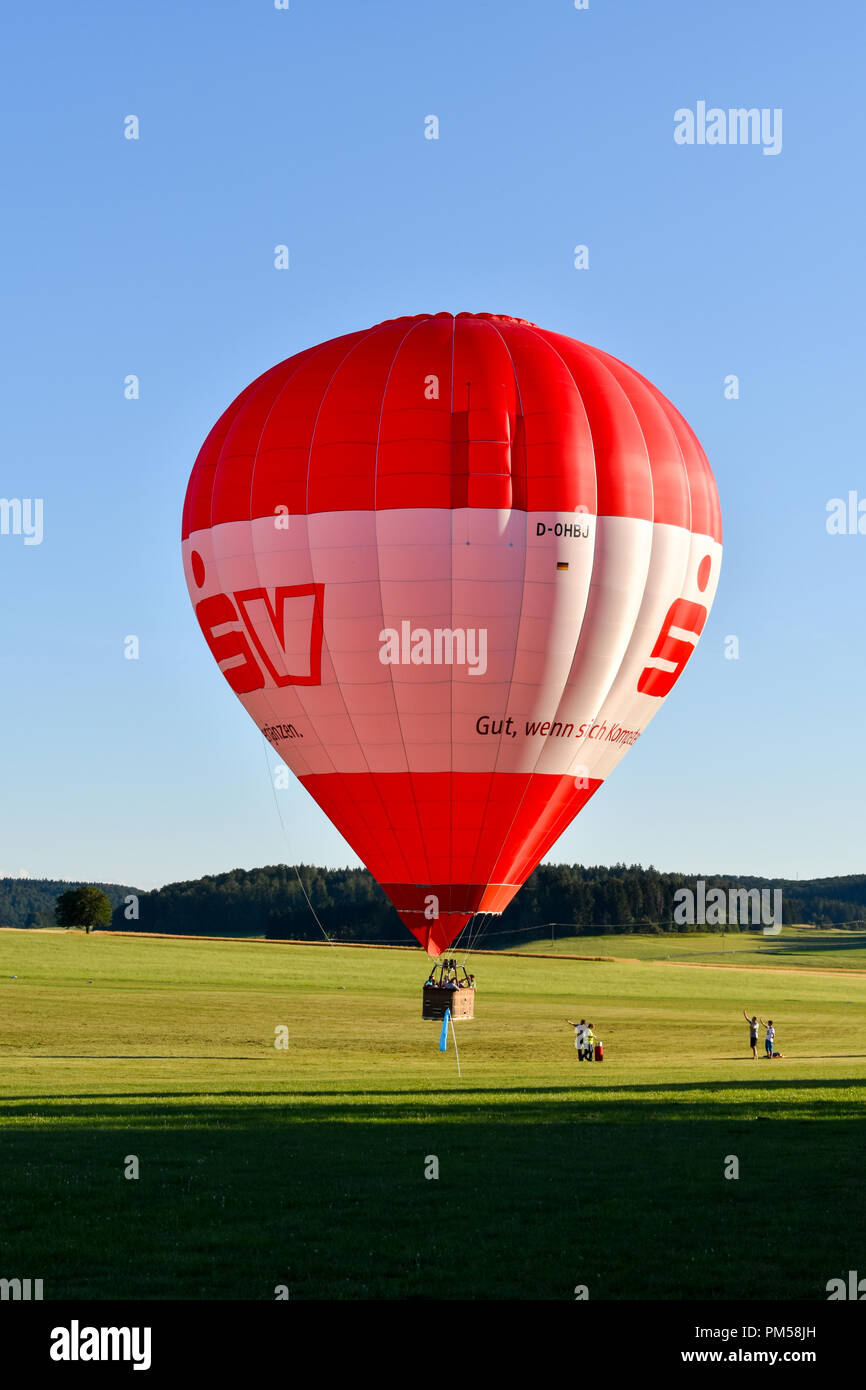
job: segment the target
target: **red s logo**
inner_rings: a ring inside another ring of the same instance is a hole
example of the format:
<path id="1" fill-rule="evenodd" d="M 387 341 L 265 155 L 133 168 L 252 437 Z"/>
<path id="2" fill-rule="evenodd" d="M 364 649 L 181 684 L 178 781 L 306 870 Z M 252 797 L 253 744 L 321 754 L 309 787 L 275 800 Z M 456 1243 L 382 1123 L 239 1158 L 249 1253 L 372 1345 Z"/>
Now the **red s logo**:
<path id="1" fill-rule="evenodd" d="M 694 651 L 697 640 L 703 629 L 708 613 L 704 605 L 679 597 L 669 608 L 648 661 L 673 663 L 674 669 L 668 670 L 648 664 L 641 673 L 637 686 L 638 692 L 660 698 L 666 696 L 673 687 Z M 684 636 L 674 635 L 674 629 L 693 636 L 693 641 Z"/>
<path id="2" fill-rule="evenodd" d="M 272 601 L 267 589 L 261 588 L 240 591 L 233 594 L 238 609 L 226 593 L 213 595 L 199 602 L 194 608 L 205 639 L 231 688 L 240 695 L 265 687 L 262 664 L 275 686 L 320 684 L 323 629 L 323 583 L 277 587 Z M 296 673 L 280 674 L 276 664 L 287 652 L 287 637 L 290 641 L 289 650 L 309 668 Z M 217 634 L 216 628 L 243 622 L 249 637 L 237 629 Z"/>
<path id="3" fill-rule="evenodd" d="M 264 679 L 243 633 L 235 630 L 217 634 L 215 629 L 230 623 L 237 623 L 238 615 L 229 597 L 224 594 L 216 594 L 202 600 L 195 607 L 196 616 L 206 641 L 215 659 L 232 689 L 239 695 L 264 687 Z M 226 660 L 239 657 L 243 659 L 227 667 L 220 665 Z"/>

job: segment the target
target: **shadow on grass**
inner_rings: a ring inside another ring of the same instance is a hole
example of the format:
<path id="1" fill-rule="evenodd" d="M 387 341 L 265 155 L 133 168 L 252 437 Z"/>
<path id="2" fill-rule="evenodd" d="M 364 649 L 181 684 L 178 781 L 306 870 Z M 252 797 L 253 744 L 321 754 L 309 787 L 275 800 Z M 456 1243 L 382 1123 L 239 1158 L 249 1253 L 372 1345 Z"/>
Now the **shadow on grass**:
<path id="1" fill-rule="evenodd" d="M 567 1086 L 468 1087 L 455 1079 L 449 1086 L 420 1089 L 293 1089 L 289 1081 L 284 1088 L 238 1089 L 201 1088 L 139 1092 L 88 1092 L 71 1097 L 12 1095 L 3 1099 L 0 1121 L 17 1127 L 42 1126 L 47 1121 L 64 1121 L 76 1127 L 195 1129 L 199 1131 L 249 1128 L 259 1111 L 276 1128 L 308 1124 L 359 1124 L 372 1121 L 422 1123 L 434 1114 L 444 1119 L 486 1128 L 505 1119 L 514 1126 L 602 1120 L 609 1125 L 643 1124 L 664 1121 L 735 1121 L 769 1117 L 798 1120 L 835 1119 L 848 1121 L 863 1115 L 862 1103 L 848 1093 L 862 1089 L 864 1078 L 842 1077 L 825 1080 L 756 1075 L 754 1080 L 579 1084 Z"/>
<path id="2" fill-rule="evenodd" d="M 767 945 L 757 948 L 763 953 L 782 956 L 826 951 L 837 952 L 851 950 L 863 951 L 866 946 L 866 936 L 861 935 L 855 939 L 849 940 L 835 940 L 826 942 L 816 941 L 800 941 L 792 940 L 786 943 L 778 942 L 773 945 Z"/>
<path id="3" fill-rule="evenodd" d="M 866 1119 L 832 1116 L 824 1103 L 808 1105 L 809 1124 L 759 1125 L 751 1101 L 727 1111 L 712 1103 L 668 1112 L 663 1105 L 618 1095 L 598 1104 L 588 1097 L 540 1098 L 495 1109 L 441 1096 L 434 1114 L 423 1096 L 412 1107 L 314 1102 L 326 1093 L 306 1093 L 306 1103 L 264 1104 L 261 1097 L 229 1092 L 250 1102 L 245 1107 L 185 1096 L 146 1105 L 25 1102 L 5 1112 L 16 1124 L 0 1133 L 4 1200 L 0 1209 L 1 1273 L 44 1278 L 46 1298 L 114 1298 L 273 1299 L 276 1284 L 288 1284 L 292 1299 L 572 1299 L 575 1284 L 588 1284 L 591 1299 L 765 1298 L 767 1261 L 773 1266 L 772 1299 L 826 1299 L 826 1280 L 857 1266 L 862 1240 L 851 1214 L 859 1208 Z M 739 1179 L 724 1178 L 732 1155 L 739 1161 Z M 139 1161 L 138 1178 L 124 1178 L 132 1155 Z"/>
<path id="4" fill-rule="evenodd" d="M 204 1097 L 245 1098 L 251 1102 L 268 1097 L 300 1101 L 351 1098 L 357 1103 L 366 1102 L 371 1098 L 409 1098 L 417 1103 L 437 1098 L 450 1105 L 455 1097 L 519 1096 L 523 1097 L 544 1096 L 572 1097 L 576 1100 L 587 1093 L 605 1096 L 630 1095 L 659 1096 L 678 1093 L 706 1092 L 743 1094 L 757 1090 L 763 1093 L 768 1089 L 822 1091 L 857 1087 L 866 1089 L 866 1077 L 799 1078 L 786 1074 L 756 1073 L 750 1080 L 721 1080 L 603 1083 L 577 1082 L 567 1085 L 519 1086 L 470 1086 L 455 1078 L 446 1090 L 440 1082 L 430 1083 L 430 1088 L 394 1088 L 306 1089 L 287 1086 L 272 1090 L 207 1088 L 193 1091 L 172 1091 L 171 1086 L 155 1091 L 105 1091 L 79 1092 L 69 1103 L 72 1108 L 80 1100 L 128 1100 Z M 42 1106 L 48 1098 L 42 1094 L 32 1095 L 7 1095 L 2 1098 L 2 1107 L 11 1102 L 25 1102 L 33 1106 Z M 843 1054 L 838 1060 L 853 1060 L 852 1054 Z"/>

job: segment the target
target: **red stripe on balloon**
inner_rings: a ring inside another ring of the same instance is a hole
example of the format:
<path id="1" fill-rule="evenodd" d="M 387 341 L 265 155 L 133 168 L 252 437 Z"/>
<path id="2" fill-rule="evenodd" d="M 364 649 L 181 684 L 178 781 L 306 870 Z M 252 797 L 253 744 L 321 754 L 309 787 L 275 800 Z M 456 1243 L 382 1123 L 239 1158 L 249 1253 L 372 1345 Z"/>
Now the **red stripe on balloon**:
<path id="1" fill-rule="evenodd" d="M 436 944 L 443 935 L 436 919 L 448 919 L 449 941 L 465 923 L 455 921 L 478 912 L 501 913 L 549 847 L 554 824 L 559 834 L 602 784 L 597 779 L 534 773 L 333 773 L 302 776 L 300 780 L 388 894 L 407 926 L 425 946 L 431 931 Z"/>
<path id="2" fill-rule="evenodd" d="M 719 502 L 707 460 L 688 424 L 656 388 L 620 361 L 577 341 L 504 316 L 438 314 L 402 318 L 310 348 L 277 365 L 240 394 L 207 436 L 190 479 L 184 511 L 183 537 L 213 525 L 275 514 L 278 508 L 296 514 L 341 510 L 474 507 L 546 511 L 586 510 L 592 514 L 636 517 L 682 525 L 720 540 Z"/>

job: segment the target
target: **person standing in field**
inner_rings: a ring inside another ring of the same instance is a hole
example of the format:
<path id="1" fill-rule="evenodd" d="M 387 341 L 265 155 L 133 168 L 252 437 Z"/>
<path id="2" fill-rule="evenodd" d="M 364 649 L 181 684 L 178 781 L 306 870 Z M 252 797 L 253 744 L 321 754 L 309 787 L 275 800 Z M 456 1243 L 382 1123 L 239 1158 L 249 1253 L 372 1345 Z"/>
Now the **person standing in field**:
<path id="1" fill-rule="evenodd" d="M 774 1054 L 774 1048 L 775 1030 L 772 1019 L 765 1023 L 761 1018 L 760 1022 L 766 1028 L 765 1043 L 765 1052 L 767 1057 L 772 1058 Z"/>
<path id="2" fill-rule="evenodd" d="M 587 1025 L 587 1029 L 585 1043 L 585 1055 L 587 1061 L 594 1061 L 594 1049 L 596 1040 L 593 1030 L 593 1026 L 590 1021 Z"/>
<path id="3" fill-rule="evenodd" d="M 753 1059 L 757 1060 L 758 1055 L 757 1051 L 758 1043 L 758 1029 L 759 1021 L 757 1016 L 749 1016 L 744 1009 L 744 1017 L 749 1025 L 749 1045 L 752 1049 Z"/>
<path id="4" fill-rule="evenodd" d="M 579 1023 L 569 1020 L 565 1021 L 575 1029 L 575 1035 L 574 1044 L 578 1054 L 578 1061 L 584 1060 L 586 1032 L 587 1026 L 585 1020 L 582 1019 Z"/>

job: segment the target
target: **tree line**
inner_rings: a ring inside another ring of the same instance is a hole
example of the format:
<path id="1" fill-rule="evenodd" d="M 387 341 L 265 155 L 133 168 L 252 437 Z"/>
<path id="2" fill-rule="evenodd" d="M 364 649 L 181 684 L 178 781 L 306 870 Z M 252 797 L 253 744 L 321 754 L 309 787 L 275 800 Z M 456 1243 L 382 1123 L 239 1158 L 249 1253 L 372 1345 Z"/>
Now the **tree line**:
<path id="1" fill-rule="evenodd" d="M 91 887 L 103 892 L 113 909 L 119 905 L 127 894 L 136 893 L 135 889 L 120 885 L 107 883 L 88 884 L 83 881 L 74 881 L 5 877 L 0 879 L 0 926 L 22 928 L 47 927 L 56 925 L 56 905 L 58 896 L 66 892 L 84 887 Z"/>
<path id="2" fill-rule="evenodd" d="M 0 879 L 0 924 L 7 926 L 92 925 L 111 928 L 177 934 L 321 940 L 324 935 L 337 940 L 406 944 L 411 938 L 380 888 L 365 869 L 275 865 L 249 870 L 238 869 L 144 892 L 120 885 L 71 883 L 47 880 Z M 610 933 L 687 931 L 691 928 L 675 920 L 676 893 L 683 888 L 695 891 L 697 880 L 703 878 L 708 896 L 712 889 L 782 889 L 782 923 L 866 926 L 866 875 L 809 880 L 771 880 L 764 878 L 672 873 L 622 863 L 611 866 L 543 865 L 534 872 L 501 917 L 487 920 L 481 944 L 506 946 L 536 933 L 566 936 Z M 703 929 L 722 931 L 721 924 Z"/>
<path id="3" fill-rule="evenodd" d="M 114 928 L 198 935 L 263 936 L 273 939 L 321 940 L 324 934 L 337 940 L 406 944 L 411 938 L 384 893 L 365 869 L 275 866 L 236 871 L 171 885 L 138 896 L 138 918 L 130 920 L 122 903 L 113 914 Z M 864 926 L 866 915 L 866 875 L 808 881 L 662 872 L 637 865 L 590 866 L 555 864 L 538 867 L 500 918 L 489 919 L 484 930 L 484 944 L 507 946 L 514 937 L 543 934 L 552 923 L 555 935 L 609 933 L 686 931 L 690 928 L 674 921 L 676 891 L 685 888 L 694 892 L 698 877 L 705 879 L 707 894 L 712 889 L 776 889 L 782 890 L 782 921 L 825 926 L 844 924 Z"/>

